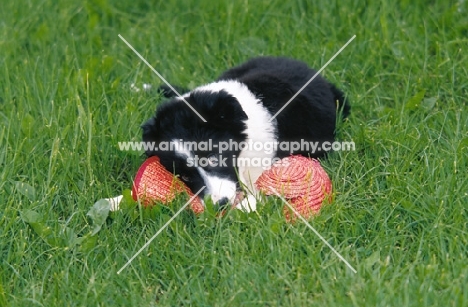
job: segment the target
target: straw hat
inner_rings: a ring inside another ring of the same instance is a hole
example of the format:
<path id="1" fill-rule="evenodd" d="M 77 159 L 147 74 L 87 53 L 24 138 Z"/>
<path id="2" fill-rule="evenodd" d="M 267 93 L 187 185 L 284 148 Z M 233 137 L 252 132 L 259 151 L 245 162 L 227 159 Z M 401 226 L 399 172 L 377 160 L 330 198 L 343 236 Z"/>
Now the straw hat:
<path id="1" fill-rule="evenodd" d="M 139 199 L 142 204 L 146 206 L 150 205 L 156 201 L 160 201 L 166 203 L 171 201 L 175 198 L 177 194 L 185 192 L 191 197 L 194 195 L 184 183 L 162 166 L 158 157 L 154 156 L 149 158 L 142 164 L 137 173 L 133 184 L 132 195 L 135 201 Z M 197 197 L 191 201 L 190 208 L 196 213 L 203 213 L 204 207 L 200 199 Z"/>
<path id="2" fill-rule="evenodd" d="M 275 195 L 278 193 L 283 195 L 297 212 L 305 218 L 309 218 L 313 215 L 318 214 L 324 200 L 327 196 L 331 195 L 332 187 L 332 183 L 324 169 L 321 166 L 318 160 L 296 155 L 284 158 L 276 163 L 268 170 L 262 173 L 256 182 L 256 187 L 267 195 Z M 284 210 L 285 217 L 289 221 L 293 221 L 296 217 L 292 213 L 290 209 L 285 205 Z"/>

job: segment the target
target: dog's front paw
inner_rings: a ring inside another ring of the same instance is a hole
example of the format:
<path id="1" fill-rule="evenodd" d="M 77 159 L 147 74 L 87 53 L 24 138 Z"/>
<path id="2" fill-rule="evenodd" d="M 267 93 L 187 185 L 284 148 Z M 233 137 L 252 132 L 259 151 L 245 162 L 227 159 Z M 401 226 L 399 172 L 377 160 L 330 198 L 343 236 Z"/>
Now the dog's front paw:
<path id="1" fill-rule="evenodd" d="M 235 206 L 236 208 L 245 212 L 251 212 L 256 211 L 256 203 L 257 201 L 254 195 L 249 195 L 241 201 Z"/>

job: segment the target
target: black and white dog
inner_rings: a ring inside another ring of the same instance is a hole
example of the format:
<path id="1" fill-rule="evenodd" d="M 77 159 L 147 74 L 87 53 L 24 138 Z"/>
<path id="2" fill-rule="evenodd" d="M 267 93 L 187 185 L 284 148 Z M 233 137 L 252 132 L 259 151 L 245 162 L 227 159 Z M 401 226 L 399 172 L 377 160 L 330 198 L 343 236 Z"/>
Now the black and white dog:
<path id="1" fill-rule="evenodd" d="M 207 196 L 220 206 L 237 201 L 238 192 L 242 190 L 247 191 L 249 195 L 255 195 L 254 182 L 267 167 L 280 158 L 293 154 L 299 154 L 310 157 L 320 157 L 326 153 L 322 150 L 312 150 L 311 146 L 305 146 L 309 141 L 319 145 L 325 142 L 333 142 L 338 111 L 342 111 L 343 116 L 348 115 L 350 107 L 345 101 L 343 93 L 319 75 L 306 87 L 282 110 L 283 106 L 306 84 L 316 72 L 300 61 L 279 57 L 259 57 L 224 72 L 215 82 L 201 86 L 182 95 L 183 99 L 168 89 L 163 90 L 164 96 L 172 98 L 159 106 L 156 111 L 156 115 L 143 125 L 143 141 L 155 144 L 155 148 L 146 152 L 147 156 L 158 155 L 163 166 L 176 175 L 194 192 L 206 187 L 200 195 L 202 199 Z M 254 198 L 248 196 L 240 205 L 244 208 L 255 208 Z M 196 114 L 186 103 L 199 113 L 201 117 Z"/>

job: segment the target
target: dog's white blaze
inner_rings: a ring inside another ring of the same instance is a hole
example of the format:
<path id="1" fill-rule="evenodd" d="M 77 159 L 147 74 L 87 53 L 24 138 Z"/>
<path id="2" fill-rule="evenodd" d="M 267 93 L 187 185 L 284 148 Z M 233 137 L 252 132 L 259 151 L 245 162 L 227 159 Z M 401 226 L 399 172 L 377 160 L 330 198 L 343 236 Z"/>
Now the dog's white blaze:
<path id="1" fill-rule="evenodd" d="M 244 132 L 247 136 L 246 143 L 251 141 L 254 143 L 259 142 L 263 144 L 272 144 L 277 140 L 276 135 L 277 129 L 276 124 L 276 120 L 270 121 L 272 116 L 268 110 L 264 107 L 259 99 L 250 91 L 246 85 L 234 80 L 222 81 L 209 84 L 197 88 L 193 91 L 220 92 L 222 89 L 237 99 L 248 118 L 245 122 L 247 127 Z M 255 193 L 256 189 L 254 184 L 263 171 L 263 167 L 244 166 L 246 167 L 239 166 L 239 175 L 240 179 L 250 193 Z M 277 152 L 266 153 L 265 150 L 257 151 L 252 148 L 247 148 L 246 150 L 242 150 L 238 158 L 247 161 L 252 161 L 255 159 L 261 159 L 261 161 L 272 161 Z"/>
<path id="2" fill-rule="evenodd" d="M 228 198 L 230 202 L 234 201 L 236 194 L 236 185 L 233 181 L 208 174 L 202 167 L 198 166 L 197 165 L 197 169 L 205 184 L 206 188 L 206 193 L 210 195 L 211 198 L 215 203 L 224 198 Z M 180 141 L 175 139 L 170 142 L 175 144 L 173 146 L 176 155 L 184 159 L 194 158 L 193 153 L 188 150 L 182 146 L 177 146 Z"/>
<path id="3" fill-rule="evenodd" d="M 233 202 L 236 196 L 236 185 L 233 181 L 208 174 L 203 168 L 197 167 L 201 176 L 206 184 L 207 188 L 207 192 L 210 196 L 213 202 L 215 203 L 219 201 L 224 198 L 228 198 L 229 202 Z"/>

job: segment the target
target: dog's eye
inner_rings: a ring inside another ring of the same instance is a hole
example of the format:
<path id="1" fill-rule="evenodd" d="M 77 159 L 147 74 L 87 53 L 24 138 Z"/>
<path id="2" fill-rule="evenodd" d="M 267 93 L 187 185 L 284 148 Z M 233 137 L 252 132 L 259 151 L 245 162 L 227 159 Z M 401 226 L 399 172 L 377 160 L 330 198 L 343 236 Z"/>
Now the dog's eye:
<path id="1" fill-rule="evenodd" d="M 218 162 L 218 158 L 215 154 L 211 154 L 207 156 L 208 162 L 208 164 L 212 167 L 217 166 Z"/>
<path id="2" fill-rule="evenodd" d="M 181 180 L 185 182 L 190 182 L 190 179 L 187 175 L 183 174 L 181 175 L 180 176 Z"/>

